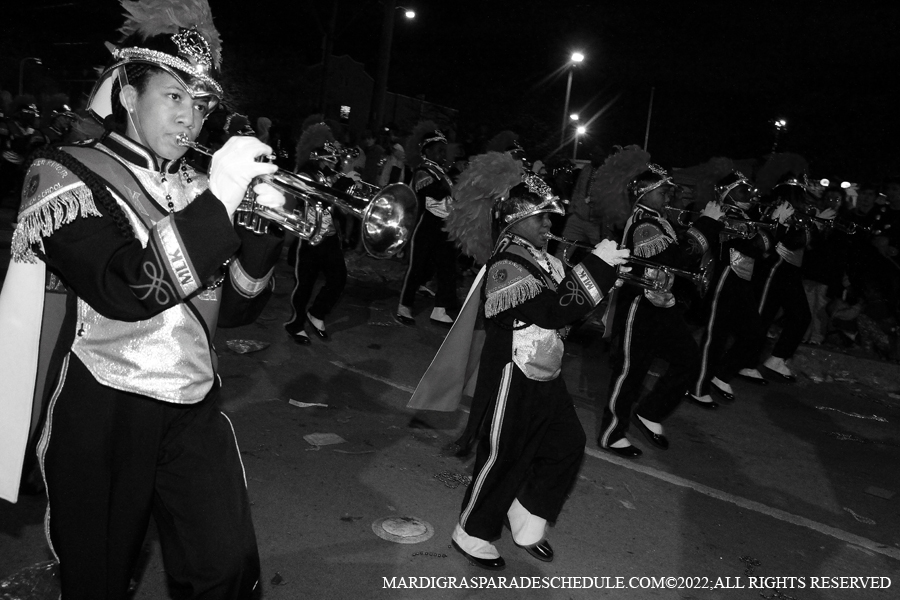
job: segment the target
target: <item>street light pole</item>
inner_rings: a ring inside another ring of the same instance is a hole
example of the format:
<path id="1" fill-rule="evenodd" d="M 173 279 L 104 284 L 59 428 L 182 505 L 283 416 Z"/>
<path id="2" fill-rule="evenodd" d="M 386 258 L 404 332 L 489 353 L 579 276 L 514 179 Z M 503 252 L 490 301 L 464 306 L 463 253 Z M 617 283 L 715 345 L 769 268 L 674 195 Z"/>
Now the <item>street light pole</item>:
<path id="1" fill-rule="evenodd" d="M 24 73 L 24 66 L 26 62 L 30 60 L 36 62 L 36 64 L 41 65 L 42 63 L 41 59 L 36 57 L 27 57 L 20 60 L 19 71 L 19 79 L 18 94 L 20 97 L 23 93 Z"/>
<path id="2" fill-rule="evenodd" d="M 569 68 L 564 106 L 562 123 L 561 127 L 560 144 L 561 148 L 565 142 L 565 136 L 566 124 L 568 117 L 568 113 L 571 89 L 573 78 L 574 67 L 570 65 Z"/>
<path id="3" fill-rule="evenodd" d="M 566 122 L 568 118 L 569 105 L 574 69 L 577 64 L 584 60 L 583 54 L 576 52 L 571 55 L 570 60 L 567 66 L 569 72 L 568 73 L 567 83 L 565 99 L 560 136 L 560 149 L 565 143 Z"/>
<path id="4" fill-rule="evenodd" d="M 328 83 L 331 57 L 333 50 L 335 31 L 338 9 L 339 0 L 333 0 L 332 10 L 327 29 L 323 41 L 322 68 L 319 101 L 319 112 L 325 116 L 327 111 L 328 87 Z"/>
<path id="5" fill-rule="evenodd" d="M 373 134 L 378 135 L 382 126 L 391 50 L 396 2 L 395 0 L 384 0 L 384 9 L 381 42 L 380 42 L 378 62 L 375 79 L 374 90 L 370 111 L 369 121 Z"/>

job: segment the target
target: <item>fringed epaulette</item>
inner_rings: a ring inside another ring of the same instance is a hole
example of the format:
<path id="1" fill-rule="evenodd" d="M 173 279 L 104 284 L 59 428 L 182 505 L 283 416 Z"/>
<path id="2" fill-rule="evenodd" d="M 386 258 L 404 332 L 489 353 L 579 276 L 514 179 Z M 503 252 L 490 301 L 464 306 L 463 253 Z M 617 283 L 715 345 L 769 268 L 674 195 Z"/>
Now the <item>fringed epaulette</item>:
<path id="1" fill-rule="evenodd" d="M 22 194 L 22 202 L 15 231 L 12 238 L 11 253 L 13 261 L 33 263 L 38 259 L 31 247 L 36 244 L 43 252 L 43 239 L 79 217 L 102 217 L 95 203 L 92 190 L 69 166 L 74 159 L 60 150 L 46 149 L 34 158 L 26 172 Z"/>
<path id="2" fill-rule="evenodd" d="M 659 223 L 652 221 L 642 221 L 635 226 L 632 236 L 632 253 L 637 256 L 643 258 L 648 258 L 656 255 L 666 250 L 671 243 L 675 241 L 674 236 L 670 236 Z"/>
<path id="3" fill-rule="evenodd" d="M 488 270 L 484 286 L 485 302 L 485 317 L 491 318 L 509 309 L 519 305 L 539 295 L 546 287 L 544 281 L 533 273 L 527 266 L 515 260 L 508 258 L 503 258 L 491 264 Z"/>
<path id="4" fill-rule="evenodd" d="M 428 169 L 420 167 L 415 172 L 413 179 L 413 189 L 417 192 L 431 184 L 435 181 L 434 174 Z"/>

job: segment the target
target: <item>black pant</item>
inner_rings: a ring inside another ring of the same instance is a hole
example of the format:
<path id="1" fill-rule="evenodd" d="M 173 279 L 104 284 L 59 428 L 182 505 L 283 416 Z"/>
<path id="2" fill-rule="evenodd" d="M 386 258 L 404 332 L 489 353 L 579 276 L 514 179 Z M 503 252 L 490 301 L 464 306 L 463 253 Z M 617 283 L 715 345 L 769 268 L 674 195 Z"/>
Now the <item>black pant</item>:
<path id="1" fill-rule="evenodd" d="M 167 403 L 102 386 L 72 353 L 62 367 L 61 388 L 53 397 L 39 451 L 49 499 L 49 540 L 60 565 L 63 599 L 111 600 L 125 598 L 152 513 L 158 529 L 165 567 L 177 598 L 210 599 L 249 599 L 259 577 L 259 559 L 242 465 L 231 422 L 218 408 L 218 384 L 202 402 L 190 406 Z"/>
<path id="2" fill-rule="evenodd" d="M 643 382 L 654 360 L 658 358 L 667 361 L 668 367 L 649 393 L 640 402 L 635 412 L 646 419 L 659 423 L 672 412 L 688 389 L 691 377 L 696 374 L 699 364 L 699 350 L 679 307 L 663 308 L 654 306 L 641 294 L 626 305 L 619 302 L 613 318 L 613 345 L 611 350 L 612 378 L 610 384 L 609 400 L 604 408 L 598 444 L 604 448 L 625 437 L 633 407 L 641 393 Z"/>
<path id="3" fill-rule="evenodd" d="M 766 332 L 759 314 L 752 283 L 740 278 L 730 267 L 726 267 L 718 279 L 712 297 L 701 346 L 700 370 L 692 391 L 697 396 L 709 394 L 709 382 L 713 376 L 726 383 L 730 382 L 741 368 L 755 368 L 766 340 Z M 729 348 L 728 343 L 730 339 L 734 339 Z"/>
<path id="4" fill-rule="evenodd" d="M 515 498 L 532 514 L 550 521 L 556 520 L 578 472 L 584 452 L 585 435 L 562 377 L 546 382 L 530 380 L 510 361 L 502 372 L 485 425 L 486 430 L 479 440 L 472 481 L 464 496 L 460 524 L 469 535 L 489 541 L 499 536 L 508 510 Z"/>
<path id="5" fill-rule="evenodd" d="M 404 281 L 399 304 L 409 307 L 413 307 L 415 295 L 419 287 L 427 282 L 434 273 L 437 277 L 437 288 L 435 296 L 434 306 L 454 310 L 458 308 L 458 299 L 456 293 L 456 247 L 443 229 L 444 220 L 425 210 L 414 232 L 409 245 L 409 265 Z"/>
<path id="6" fill-rule="evenodd" d="M 801 342 L 808 328 L 812 318 L 808 300 L 803 286 L 801 269 L 787 262 L 778 255 L 777 259 L 759 282 L 762 286 L 759 307 L 759 311 L 764 329 L 768 331 L 777 315 L 780 308 L 783 312 L 782 331 L 772 351 L 772 356 L 784 359 L 791 358 Z"/>
<path id="7" fill-rule="evenodd" d="M 330 312 L 337 303 L 346 284 L 347 271 L 343 252 L 338 235 L 331 235 L 323 239 L 318 245 L 313 246 L 305 241 L 299 243 L 295 256 L 294 272 L 296 283 L 291 297 L 292 317 L 285 326 L 293 335 L 303 330 L 307 312 L 314 317 L 321 320 Z M 325 276 L 325 283 L 319 291 L 313 303 L 306 309 L 320 272 Z"/>

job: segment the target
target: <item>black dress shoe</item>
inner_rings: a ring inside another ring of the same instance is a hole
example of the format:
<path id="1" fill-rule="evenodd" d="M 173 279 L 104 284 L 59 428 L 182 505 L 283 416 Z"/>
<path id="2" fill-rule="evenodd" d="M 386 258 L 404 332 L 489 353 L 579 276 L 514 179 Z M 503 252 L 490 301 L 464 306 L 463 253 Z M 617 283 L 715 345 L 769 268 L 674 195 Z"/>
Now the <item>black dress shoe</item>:
<path id="1" fill-rule="evenodd" d="M 745 375 L 738 373 L 737 376 L 743 380 L 754 384 L 759 385 L 765 386 L 769 383 L 767 379 L 761 377 L 759 378 Z"/>
<path id="2" fill-rule="evenodd" d="M 398 313 L 394 313 L 394 317 L 397 322 L 403 325 L 411 326 L 415 326 L 416 322 L 414 318 L 404 316 Z"/>
<path id="3" fill-rule="evenodd" d="M 500 570 L 505 568 L 505 560 L 501 557 L 491 559 L 474 557 L 466 552 L 453 540 L 451 540 L 453 547 L 471 562 L 477 566 L 490 570 Z"/>
<path id="4" fill-rule="evenodd" d="M 735 400 L 734 394 L 726 391 L 719 387 L 714 383 L 710 381 L 710 387 L 713 391 L 719 395 L 725 400 L 730 402 Z"/>
<path id="5" fill-rule="evenodd" d="M 792 382 L 790 383 L 796 382 L 796 376 L 792 375 L 786 375 L 784 374 L 769 368 L 764 365 L 764 367 L 769 373 L 774 375 L 786 382 Z"/>
<path id="6" fill-rule="evenodd" d="M 309 324 L 317 336 L 318 337 L 323 340 L 327 340 L 329 336 L 326 331 L 315 326 L 309 317 L 307 316 L 306 320 Z"/>
<path id="7" fill-rule="evenodd" d="M 532 556 L 537 559 L 544 562 L 552 562 L 554 555 L 554 551 L 547 540 L 544 539 L 534 544 L 528 545 L 518 545 Z"/>
<path id="8" fill-rule="evenodd" d="M 310 345 L 311 343 L 310 339 L 307 335 L 303 334 L 291 334 L 290 337 L 296 344 L 301 345 Z"/>
<path id="9" fill-rule="evenodd" d="M 304 331 L 295 332 L 290 329 L 286 326 L 283 327 L 287 333 L 294 342 L 300 345 L 308 345 L 311 343 L 309 338 Z"/>
<path id="10" fill-rule="evenodd" d="M 635 413 L 632 419 L 635 425 L 653 445 L 661 449 L 668 449 L 669 445 L 667 438 L 663 435 L 654 433 L 645 425 Z"/>
<path id="11" fill-rule="evenodd" d="M 615 447 L 611 446 L 607 447 L 601 446 L 598 441 L 598 445 L 603 449 L 624 458 L 630 459 L 639 457 L 642 455 L 642 451 L 638 448 L 632 445 L 621 447 Z"/>
<path id="12" fill-rule="evenodd" d="M 697 399 L 690 393 L 686 393 L 685 398 L 691 403 L 700 407 L 709 410 L 718 409 L 719 405 L 716 401 L 704 402 Z"/>

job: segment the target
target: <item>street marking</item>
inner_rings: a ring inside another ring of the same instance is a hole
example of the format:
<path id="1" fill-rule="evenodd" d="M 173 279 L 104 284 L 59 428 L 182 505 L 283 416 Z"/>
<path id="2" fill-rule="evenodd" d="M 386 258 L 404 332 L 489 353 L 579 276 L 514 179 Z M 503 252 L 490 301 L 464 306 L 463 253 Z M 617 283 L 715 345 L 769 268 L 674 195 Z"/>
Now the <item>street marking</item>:
<path id="1" fill-rule="evenodd" d="M 329 363 L 342 369 L 347 370 L 367 378 L 375 380 L 386 384 L 397 389 L 404 391 L 411 394 L 415 393 L 415 388 L 394 382 L 390 380 L 367 372 L 350 366 L 338 361 L 331 361 Z M 462 412 L 469 414 L 469 408 L 460 405 L 458 409 Z"/>
<path id="2" fill-rule="evenodd" d="M 394 382 L 390 380 L 367 372 L 350 366 L 338 361 L 330 361 L 331 364 L 345 370 L 347 370 L 370 379 L 376 380 L 398 389 L 405 391 L 411 394 L 414 393 L 415 389 L 405 385 Z"/>
<path id="3" fill-rule="evenodd" d="M 847 543 L 852 544 L 900 561 L 900 549 L 882 544 L 845 531 L 744 498 L 727 493 L 681 477 L 647 466 L 643 466 L 632 461 L 587 447 L 584 449 L 588 455 L 655 478 L 680 487 L 687 488 L 699 493 L 797 526 L 804 527 Z"/>

